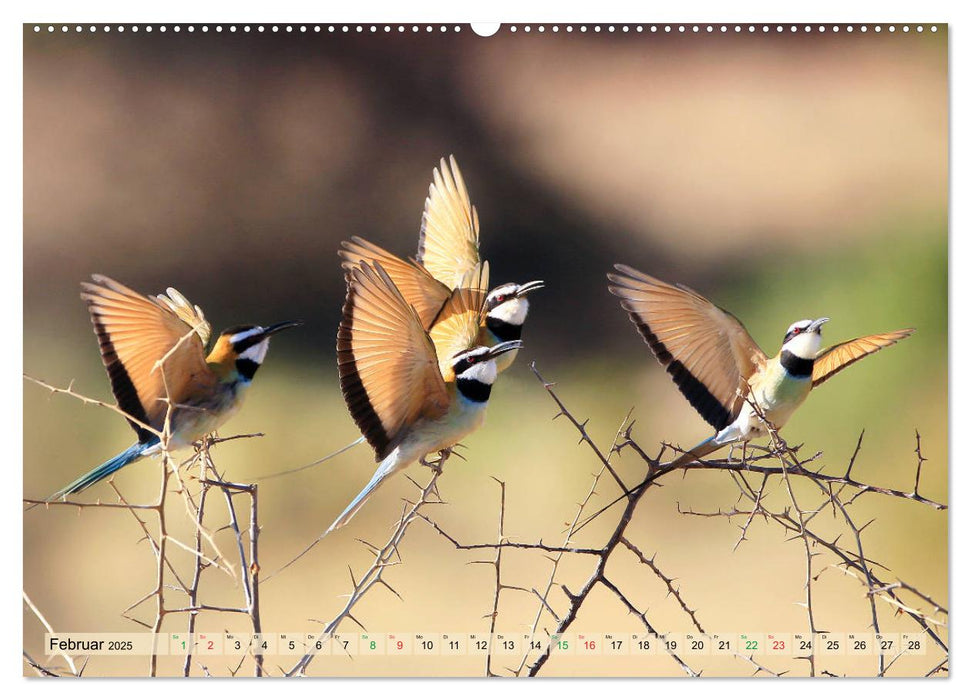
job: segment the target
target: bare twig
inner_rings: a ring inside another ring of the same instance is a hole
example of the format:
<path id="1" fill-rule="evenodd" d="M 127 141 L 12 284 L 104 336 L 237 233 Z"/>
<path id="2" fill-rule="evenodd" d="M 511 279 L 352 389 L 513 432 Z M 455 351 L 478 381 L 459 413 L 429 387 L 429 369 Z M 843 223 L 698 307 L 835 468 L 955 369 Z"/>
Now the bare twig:
<path id="1" fill-rule="evenodd" d="M 23 591 L 22 596 L 24 602 L 42 624 L 49 634 L 54 635 L 55 632 L 53 628 L 25 591 Z M 70 670 L 73 675 L 78 675 L 78 671 L 73 659 L 65 653 L 61 652 L 60 655 L 67 663 Z M 57 675 L 50 672 L 45 668 L 35 665 L 25 651 L 24 656 L 28 661 L 36 670 L 43 671 L 43 675 Z"/>
<path id="2" fill-rule="evenodd" d="M 418 517 L 420 510 L 430 503 L 441 502 L 437 497 L 437 481 L 451 452 L 443 451 L 435 462 L 428 464 L 432 469 L 432 476 L 421 490 L 418 498 L 415 502 L 406 504 L 401 516 L 388 541 L 379 549 L 371 545 L 364 543 L 375 555 L 374 561 L 358 580 L 351 571 L 352 588 L 345 605 L 340 612 L 323 627 L 320 637 L 330 637 L 344 621 L 350 619 L 363 628 L 361 624 L 353 615 L 353 611 L 358 602 L 375 586 L 381 585 L 400 598 L 399 594 L 384 578 L 385 570 L 401 562 L 399 547 L 410 526 Z M 287 671 L 286 676 L 304 675 L 309 665 L 315 657 L 315 653 L 311 650 L 301 658 L 294 667 Z"/>

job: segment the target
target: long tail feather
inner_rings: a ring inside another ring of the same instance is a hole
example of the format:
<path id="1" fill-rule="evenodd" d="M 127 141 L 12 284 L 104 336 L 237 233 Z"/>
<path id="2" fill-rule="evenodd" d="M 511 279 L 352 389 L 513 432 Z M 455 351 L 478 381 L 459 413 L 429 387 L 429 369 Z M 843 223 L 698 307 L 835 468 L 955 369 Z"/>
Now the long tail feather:
<path id="1" fill-rule="evenodd" d="M 356 440 L 333 452 L 308 464 L 302 466 L 249 479 L 249 481 L 259 482 L 295 473 L 309 469 L 329 460 L 360 444 L 364 443 L 366 438 L 362 436 Z"/>
<path id="2" fill-rule="evenodd" d="M 400 464 L 398 451 L 395 450 L 381 462 L 371 480 L 338 517 L 325 533 L 325 535 L 346 525 L 360 509 L 375 490 L 387 479 L 399 470 L 404 465 Z"/>
<path id="3" fill-rule="evenodd" d="M 104 479 L 153 450 L 159 443 L 157 438 L 148 442 L 136 443 L 124 451 L 80 477 L 64 488 L 49 497 L 48 501 L 57 500 L 69 495 L 79 492 Z"/>
<path id="4" fill-rule="evenodd" d="M 717 440 L 718 435 L 714 435 L 700 443 L 671 462 L 664 466 L 668 468 L 677 468 L 700 459 L 723 446 L 725 443 Z"/>

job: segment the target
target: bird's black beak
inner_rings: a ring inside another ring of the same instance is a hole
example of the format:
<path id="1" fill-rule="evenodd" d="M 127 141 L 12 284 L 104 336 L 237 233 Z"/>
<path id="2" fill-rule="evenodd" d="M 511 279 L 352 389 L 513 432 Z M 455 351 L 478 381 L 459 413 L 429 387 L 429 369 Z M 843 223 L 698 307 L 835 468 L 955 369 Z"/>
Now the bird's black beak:
<path id="1" fill-rule="evenodd" d="M 544 282 L 541 280 L 535 280 L 519 285 L 515 294 L 518 299 L 524 297 L 531 292 L 544 287 Z"/>
<path id="2" fill-rule="evenodd" d="M 263 335 L 265 337 L 271 336 L 281 331 L 303 325 L 303 321 L 299 320 L 292 321 L 287 321 L 271 325 L 271 326 L 264 328 Z"/>
<path id="3" fill-rule="evenodd" d="M 826 323 L 830 320 L 828 317 L 823 317 L 816 320 L 811 323 L 807 330 L 811 332 L 819 332 L 822 325 Z"/>
<path id="4" fill-rule="evenodd" d="M 517 350 L 523 347 L 523 342 L 520 340 L 512 340 L 496 344 L 490 348 L 488 353 L 486 356 L 487 359 L 493 359 L 505 353 L 513 350 Z"/>

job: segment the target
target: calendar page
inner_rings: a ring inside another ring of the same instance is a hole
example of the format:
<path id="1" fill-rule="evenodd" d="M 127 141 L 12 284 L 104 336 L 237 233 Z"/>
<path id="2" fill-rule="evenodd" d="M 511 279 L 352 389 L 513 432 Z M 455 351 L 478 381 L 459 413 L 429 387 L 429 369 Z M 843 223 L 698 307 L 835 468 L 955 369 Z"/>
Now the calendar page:
<path id="1" fill-rule="evenodd" d="M 944 23 L 336 23 L 100 23 L 23 25 L 23 675 L 30 677 L 948 677 L 948 25 Z"/>

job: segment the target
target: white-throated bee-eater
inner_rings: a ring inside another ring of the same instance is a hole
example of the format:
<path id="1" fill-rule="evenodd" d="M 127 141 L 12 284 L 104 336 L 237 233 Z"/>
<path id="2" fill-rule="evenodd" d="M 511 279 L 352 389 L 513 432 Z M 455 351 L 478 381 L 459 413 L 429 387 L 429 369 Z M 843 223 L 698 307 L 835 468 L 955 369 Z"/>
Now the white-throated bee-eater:
<path id="1" fill-rule="evenodd" d="M 620 298 L 623 307 L 654 354 L 695 410 L 718 432 L 667 465 L 675 468 L 697 460 L 725 445 L 766 435 L 764 419 L 777 429 L 781 429 L 813 389 L 849 365 L 914 333 L 914 328 L 860 337 L 821 350 L 821 327 L 829 318 L 797 321 L 788 328 L 779 354 L 769 359 L 734 316 L 685 286 L 668 284 L 625 265 L 615 265 L 617 272 L 608 274 L 611 292 Z"/>
<path id="2" fill-rule="evenodd" d="M 348 289 L 338 336 L 337 350 L 340 385 L 351 416 L 373 448 L 379 465 L 370 481 L 328 529 L 328 533 L 346 524 L 384 480 L 430 453 L 450 448 L 482 424 L 491 389 L 497 375 L 496 359 L 521 347 L 521 340 L 506 341 L 489 347 L 476 344 L 484 306 L 481 264 L 462 277 L 439 313 L 439 321 L 428 331 L 416 308 L 407 301 L 381 263 L 363 262 L 347 272 Z"/>
<path id="3" fill-rule="evenodd" d="M 414 306 L 425 329 L 430 329 L 436 322 L 446 302 L 468 273 L 483 265 L 482 285 L 488 289 L 488 269 L 484 267 L 479 250 L 479 219 L 454 156 L 447 161 L 443 158 L 434 172 L 422 216 L 417 255 L 414 260 L 404 260 L 376 245 L 358 237 L 342 243 L 341 255 L 345 270 L 351 270 L 362 262 L 380 263 L 408 303 Z M 528 294 L 544 286 L 539 280 L 523 284 L 507 283 L 494 288 L 486 297 L 485 308 L 477 341 L 480 345 L 493 346 L 503 342 L 521 339 L 523 327 L 529 310 Z M 511 350 L 495 359 L 498 371 L 503 373 L 514 361 L 519 350 Z"/>
<path id="4" fill-rule="evenodd" d="M 223 330 L 207 356 L 204 350 L 212 331 L 201 310 L 172 287 L 164 294 L 149 298 L 103 275 L 92 275 L 93 282 L 83 282 L 81 296 L 88 308 L 115 399 L 137 435 L 136 444 L 72 482 L 47 500 L 54 500 L 81 491 L 144 456 L 159 452 L 162 446 L 159 434 L 168 435 L 167 450 L 189 445 L 217 429 L 240 407 L 246 390 L 264 360 L 272 334 L 301 324 L 292 320 L 270 326 L 242 325 Z"/>

